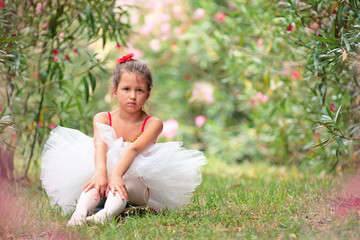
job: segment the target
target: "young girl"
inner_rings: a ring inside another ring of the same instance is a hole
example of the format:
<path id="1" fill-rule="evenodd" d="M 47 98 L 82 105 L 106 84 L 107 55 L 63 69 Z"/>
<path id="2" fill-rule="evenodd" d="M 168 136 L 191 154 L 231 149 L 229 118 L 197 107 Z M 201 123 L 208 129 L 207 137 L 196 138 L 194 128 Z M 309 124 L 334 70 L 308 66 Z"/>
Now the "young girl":
<path id="1" fill-rule="evenodd" d="M 42 153 L 42 169 L 41 178 L 43 186 L 50 199 L 52 205 L 59 204 L 65 214 L 69 212 L 77 205 L 68 225 L 80 225 L 86 220 L 94 222 L 103 222 L 116 216 L 124 210 L 127 203 L 134 205 L 146 205 L 155 210 L 176 209 L 189 202 L 194 191 L 201 181 L 200 166 L 206 164 L 206 159 L 200 151 L 182 149 L 181 142 L 155 143 L 162 131 L 163 123 L 157 118 L 149 115 L 143 110 L 143 106 L 149 97 L 152 87 L 152 77 L 148 65 L 144 62 L 133 58 L 133 53 L 118 59 L 112 83 L 112 93 L 117 100 L 119 108 L 111 112 L 103 112 L 96 114 L 93 120 L 94 130 L 94 139 L 76 130 L 62 127 L 58 127 L 52 131 Z M 94 215 L 87 217 L 89 211 L 97 206 L 101 199 L 106 198 L 104 208 Z"/>

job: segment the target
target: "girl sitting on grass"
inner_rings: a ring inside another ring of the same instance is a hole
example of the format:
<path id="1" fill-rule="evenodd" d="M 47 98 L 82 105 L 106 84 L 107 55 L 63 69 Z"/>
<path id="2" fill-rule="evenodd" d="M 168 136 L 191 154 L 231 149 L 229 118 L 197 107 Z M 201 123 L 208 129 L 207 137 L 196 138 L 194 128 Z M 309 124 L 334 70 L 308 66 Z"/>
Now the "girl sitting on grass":
<path id="1" fill-rule="evenodd" d="M 82 225 L 85 221 L 102 222 L 112 219 L 123 211 L 127 203 L 134 205 L 147 205 L 152 209 L 159 211 L 167 208 L 176 210 L 185 204 L 189 203 L 193 192 L 201 182 L 200 166 L 207 163 L 205 157 L 200 151 L 192 150 L 187 150 L 181 147 L 182 143 L 178 142 L 156 143 L 163 127 L 162 121 L 155 117 L 149 115 L 142 109 L 150 95 L 152 87 L 152 76 L 148 65 L 144 62 L 133 58 L 133 53 L 119 59 L 115 68 L 112 84 L 112 92 L 118 103 L 118 108 L 110 112 L 101 112 L 95 115 L 93 120 L 94 132 L 94 139 L 76 130 L 62 127 L 58 127 L 52 131 L 42 153 L 42 169 L 41 178 L 43 186 L 50 199 L 52 205 L 59 204 L 65 214 L 71 211 L 76 206 L 68 225 Z M 106 198 L 104 208 L 92 216 L 87 217 L 90 210 L 96 207 L 102 198 Z"/>

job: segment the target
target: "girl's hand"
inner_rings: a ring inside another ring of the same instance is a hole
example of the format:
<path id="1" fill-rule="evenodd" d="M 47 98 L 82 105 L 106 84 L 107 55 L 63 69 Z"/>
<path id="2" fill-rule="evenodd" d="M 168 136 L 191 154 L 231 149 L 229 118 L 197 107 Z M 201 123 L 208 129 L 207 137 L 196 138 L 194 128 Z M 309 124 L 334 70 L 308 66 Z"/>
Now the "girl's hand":
<path id="1" fill-rule="evenodd" d="M 93 188 L 95 188 L 95 195 L 94 199 L 97 200 L 99 196 L 101 200 L 103 198 L 104 198 L 108 183 L 107 175 L 106 171 L 105 173 L 95 173 L 95 174 L 90 180 L 83 188 L 82 190 L 86 192 Z"/>
<path id="2" fill-rule="evenodd" d="M 111 193 L 115 195 L 116 191 L 117 191 L 122 199 L 126 199 L 128 202 L 128 194 L 127 189 L 125 183 L 122 178 L 122 177 L 116 174 L 111 174 L 110 180 L 109 181 L 108 188 L 106 194 L 107 197 L 109 193 L 111 190 Z"/>

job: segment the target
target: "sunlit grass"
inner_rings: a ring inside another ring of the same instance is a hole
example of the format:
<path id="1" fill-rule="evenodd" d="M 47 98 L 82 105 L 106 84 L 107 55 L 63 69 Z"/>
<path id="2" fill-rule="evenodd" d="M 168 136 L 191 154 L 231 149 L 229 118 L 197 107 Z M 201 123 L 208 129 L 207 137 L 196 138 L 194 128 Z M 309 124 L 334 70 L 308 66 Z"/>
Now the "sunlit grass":
<path id="1" fill-rule="evenodd" d="M 272 166 L 266 163 L 244 163 L 237 165 L 229 165 L 217 160 L 209 160 L 209 164 L 203 168 L 203 182 L 196 192 L 191 204 L 178 211 L 168 212 L 160 214 L 148 211 L 137 214 L 127 214 L 119 221 L 104 224 L 75 227 L 66 227 L 66 223 L 70 216 L 62 216 L 58 208 L 51 208 L 38 183 L 32 183 L 27 191 L 27 196 L 31 196 L 27 201 L 28 207 L 32 209 L 33 218 L 37 219 L 37 236 L 45 235 L 46 239 L 54 232 L 64 231 L 62 233 L 75 238 L 90 239 L 217 239 L 232 239 L 236 238 L 255 239 L 276 239 L 280 238 L 289 239 L 327 238 L 334 239 L 353 238 L 360 235 L 359 212 L 355 211 L 350 212 L 345 218 L 334 215 L 332 197 L 338 185 L 338 177 L 321 175 L 314 175 L 300 171 L 295 167 Z"/>

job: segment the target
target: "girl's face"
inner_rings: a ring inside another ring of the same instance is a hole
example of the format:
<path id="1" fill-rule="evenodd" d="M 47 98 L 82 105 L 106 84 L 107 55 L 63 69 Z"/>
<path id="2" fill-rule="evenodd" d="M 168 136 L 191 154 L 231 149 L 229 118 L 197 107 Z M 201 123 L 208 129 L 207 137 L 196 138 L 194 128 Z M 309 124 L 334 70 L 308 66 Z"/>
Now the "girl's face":
<path id="1" fill-rule="evenodd" d="M 136 112 L 142 109 L 143 106 L 150 95 L 150 90 L 148 90 L 147 82 L 145 78 L 134 73 L 123 72 L 117 88 L 113 87 L 113 91 L 114 97 L 118 99 L 119 107 L 128 112 Z"/>

